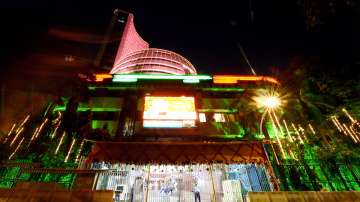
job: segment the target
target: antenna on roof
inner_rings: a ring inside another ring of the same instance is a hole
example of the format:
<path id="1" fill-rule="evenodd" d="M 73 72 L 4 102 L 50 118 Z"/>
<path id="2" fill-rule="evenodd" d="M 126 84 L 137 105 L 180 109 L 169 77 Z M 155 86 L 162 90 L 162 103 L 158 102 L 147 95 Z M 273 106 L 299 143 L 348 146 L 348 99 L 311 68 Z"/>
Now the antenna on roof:
<path id="1" fill-rule="evenodd" d="M 245 52 L 240 44 L 241 43 L 237 43 L 238 48 L 240 49 L 241 53 L 249 67 L 253 75 L 256 75 L 256 73 L 254 69 L 248 59 Z"/>

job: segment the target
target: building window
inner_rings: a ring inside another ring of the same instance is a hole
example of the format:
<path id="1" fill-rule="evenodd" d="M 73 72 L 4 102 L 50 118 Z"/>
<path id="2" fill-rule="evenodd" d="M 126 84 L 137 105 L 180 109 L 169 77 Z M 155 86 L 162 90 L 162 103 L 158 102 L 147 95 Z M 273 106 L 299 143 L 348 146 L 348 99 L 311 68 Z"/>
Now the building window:
<path id="1" fill-rule="evenodd" d="M 202 122 L 206 122 L 206 117 L 205 113 L 199 113 L 199 121 Z"/>
<path id="2" fill-rule="evenodd" d="M 225 119 L 224 114 L 218 113 L 214 113 L 214 118 L 215 122 L 225 122 Z"/>

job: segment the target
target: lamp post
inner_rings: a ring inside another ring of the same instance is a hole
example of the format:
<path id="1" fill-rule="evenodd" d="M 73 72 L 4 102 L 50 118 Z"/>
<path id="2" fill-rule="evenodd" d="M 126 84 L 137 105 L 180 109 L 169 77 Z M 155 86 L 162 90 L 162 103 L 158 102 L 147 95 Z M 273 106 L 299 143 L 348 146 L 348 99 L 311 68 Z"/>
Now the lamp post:
<path id="1" fill-rule="evenodd" d="M 274 110 L 275 110 L 281 106 L 281 100 L 278 96 L 274 95 L 264 95 L 256 97 L 254 99 L 256 102 L 259 108 L 264 108 L 265 110 L 260 121 L 260 135 L 264 135 L 263 134 L 262 128 L 263 122 L 267 114 Z"/>
<path id="2" fill-rule="evenodd" d="M 263 114 L 262 115 L 260 122 L 260 134 L 262 137 L 263 133 L 263 123 L 267 114 L 270 116 L 272 122 L 273 120 L 271 113 L 273 112 L 281 106 L 282 102 L 279 96 L 274 92 L 270 93 L 261 95 L 254 97 L 254 99 L 258 107 L 258 108 L 262 108 L 265 110 Z M 276 162 L 279 164 L 279 160 L 277 155 L 276 154 L 275 149 L 269 137 L 270 146 L 273 151 Z M 276 138 L 279 144 L 282 153 L 284 154 L 281 143 L 276 133 Z M 273 123 L 273 126 L 276 127 L 275 123 Z"/>

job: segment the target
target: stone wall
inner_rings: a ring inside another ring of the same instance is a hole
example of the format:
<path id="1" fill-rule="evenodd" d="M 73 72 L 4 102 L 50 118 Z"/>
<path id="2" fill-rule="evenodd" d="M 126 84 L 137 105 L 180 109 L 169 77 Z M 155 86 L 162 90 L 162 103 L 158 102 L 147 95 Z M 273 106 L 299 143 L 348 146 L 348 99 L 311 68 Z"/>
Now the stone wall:
<path id="1" fill-rule="evenodd" d="M 90 189 L 84 189 L 68 190 L 55 183 L 25 183 L 18 183 L 16 187 L 12 189 L 0 189 L 0 202 L 14 202 L 33 201 L 62 202 L 73 202 L 77 201 L 96 202 L 112 202 L 113 191 L 94 191 Z"/>
<path id="2" fill-rule="evenodd" d="M 329 192 L 321 191 L 317 192 L 313 191 L 305 191 L 301 192 L 248 192 L 248 201 L 253 202 L 270 202 L 274 201 L 281 202 L 308 202 L 306 201 L 313 202 L 329 202 L 360 201 L 360 192 Z"/>

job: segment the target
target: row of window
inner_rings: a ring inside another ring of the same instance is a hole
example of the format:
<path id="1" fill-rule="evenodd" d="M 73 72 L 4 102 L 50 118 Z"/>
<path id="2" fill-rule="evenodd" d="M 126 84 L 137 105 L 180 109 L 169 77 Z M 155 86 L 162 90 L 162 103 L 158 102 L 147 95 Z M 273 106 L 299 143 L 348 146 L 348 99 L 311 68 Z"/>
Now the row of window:
<path id="1" fill-rule="evenodd" d="M 234 121 L 235 119 L 233 114 L 215 113 L 213 114 L 199 113 L 199 121 L 204 123 L 205 122 L 227 122 Z"/>

